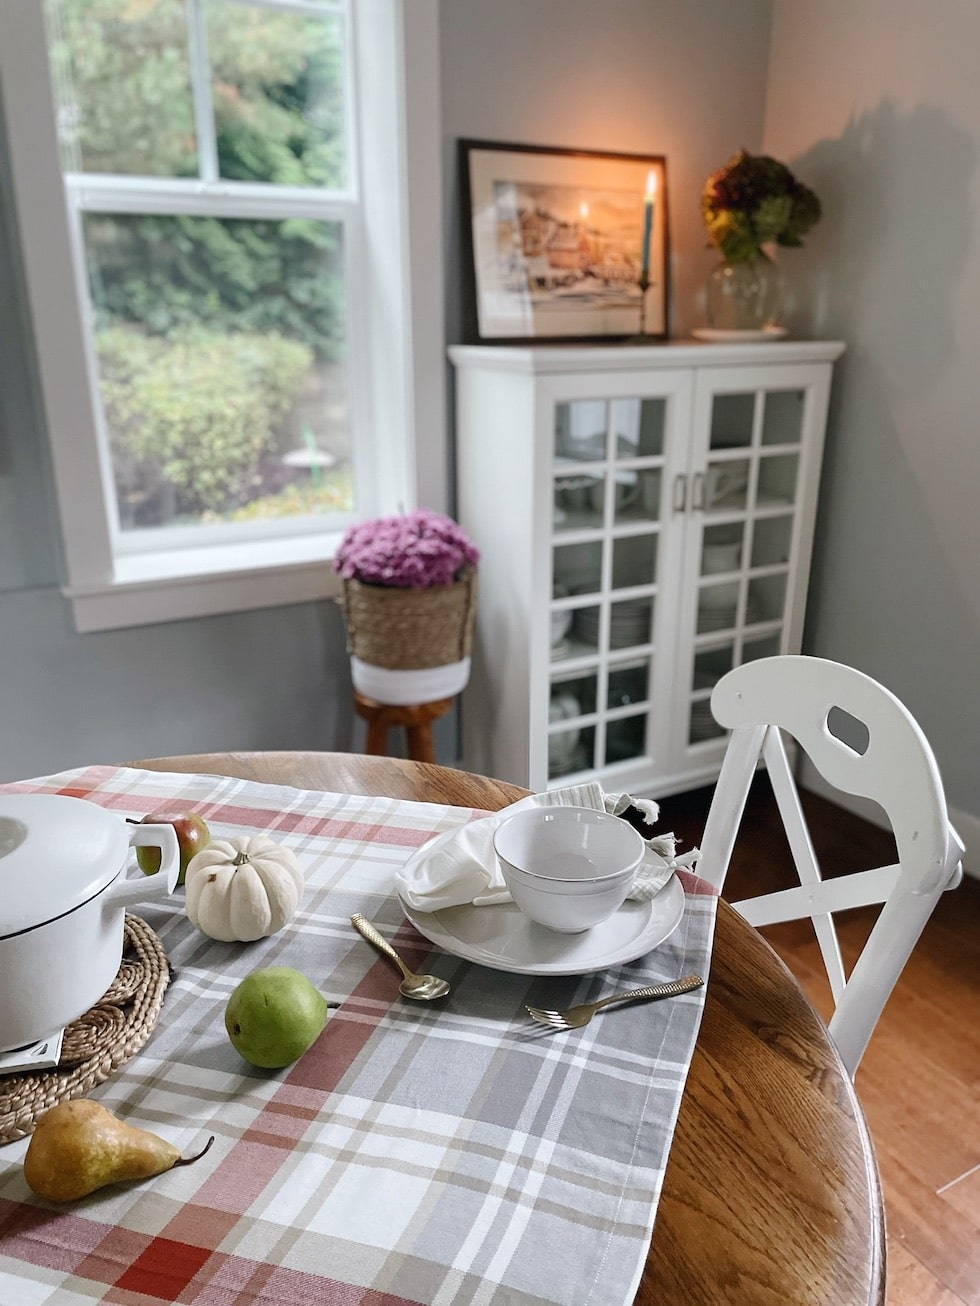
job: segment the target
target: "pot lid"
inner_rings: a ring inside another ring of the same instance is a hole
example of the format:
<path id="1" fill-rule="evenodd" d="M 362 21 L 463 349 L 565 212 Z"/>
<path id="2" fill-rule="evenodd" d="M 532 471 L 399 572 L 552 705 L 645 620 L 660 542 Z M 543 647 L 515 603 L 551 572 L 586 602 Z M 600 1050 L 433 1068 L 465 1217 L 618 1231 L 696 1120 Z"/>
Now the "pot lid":
<path id="1" fill-rule="evenodd" d="M 27 930 L 68 913 L 101 892 L 122 871 L 128 857 L 129 835 L 122 819 L 85 800 L 62 795 L 16 794 L 0 796 L 0 938 Z"/>

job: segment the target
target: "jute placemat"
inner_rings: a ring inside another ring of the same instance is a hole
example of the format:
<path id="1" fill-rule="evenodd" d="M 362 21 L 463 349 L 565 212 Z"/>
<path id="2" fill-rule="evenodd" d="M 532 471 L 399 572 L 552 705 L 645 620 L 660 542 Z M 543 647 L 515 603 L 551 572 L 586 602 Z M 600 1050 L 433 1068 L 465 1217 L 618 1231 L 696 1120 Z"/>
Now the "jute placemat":
<path id="1" fill-rule="evenodd" d="M 55 1103 L 83 1095 L 128 1061 L 145 1045 L 156 1023 L 170 979 L 169 963 L 158 936 L 142 919 L 126 913 L 123 959 L 115 980 L 97 1004 L 65 1029 L 59 1067 L 0 1077 L 0 1146 L 31 1134 L 40 1115 Z"/>
<path id="2" fill-rule="evenodd" d="M 470 655 L 475 619 L 478 585 L 477 572 L 471 568 L 465 568 L 459 580 L 450 585 L 427 588 L 406 588 L 365 583 L 355 579 L 344 579 L 340 602 L 344 613 L 347 637 L 347 651 L 369 664 L 391 670 L 421 670 L 453 663 Z"/>

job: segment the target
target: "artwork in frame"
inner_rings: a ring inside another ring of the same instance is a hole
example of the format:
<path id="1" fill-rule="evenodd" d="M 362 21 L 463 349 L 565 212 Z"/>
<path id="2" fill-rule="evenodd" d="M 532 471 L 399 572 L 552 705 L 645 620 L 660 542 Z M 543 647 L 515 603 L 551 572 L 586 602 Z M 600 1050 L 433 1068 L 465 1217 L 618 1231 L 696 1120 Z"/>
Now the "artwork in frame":
<path id="1" fill-rule="evenodd" d="M 667 335 L 668 291 L 668 241 L 666 163 L 664 157 L 461 140 L 459 149 L 470 262 L 468 337 L 481 342 L 535 343 L 574 340 L 598 342 L 637 337 L 664 339 Z"/>

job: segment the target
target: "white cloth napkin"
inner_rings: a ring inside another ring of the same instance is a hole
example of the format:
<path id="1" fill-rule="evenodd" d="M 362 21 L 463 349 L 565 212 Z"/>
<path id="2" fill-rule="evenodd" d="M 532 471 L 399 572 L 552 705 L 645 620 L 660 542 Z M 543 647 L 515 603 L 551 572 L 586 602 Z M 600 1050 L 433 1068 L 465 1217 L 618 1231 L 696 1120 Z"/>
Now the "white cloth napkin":
<path id="1" fill-rule="evenodd" d="M 531 795 L 493 815 L 443 833 L 425 845 L 395 876 L 396 889 L 405 903 L 417 910 L 431 912 L 468 903 L 478 906 L 512 901 L 502 877 L 493 847 L 494 830 L 505 817 L 529 807 L 568 805 L 603 810 L 617 816 L 631 805 L 643 812 L 646 823 L 653 826 L 659 817 L 659 806 L 653 801 L 603 793 L 601 786 L 593 782 Z M 679 857 L 675 855 L 676 843 L 673 833 L 644 840 L 648 849 L 628 897 L 645 900 L 653 898 L 671 878 L 677 866 L 692 866 L 701 855 L 697 848 Z"/>

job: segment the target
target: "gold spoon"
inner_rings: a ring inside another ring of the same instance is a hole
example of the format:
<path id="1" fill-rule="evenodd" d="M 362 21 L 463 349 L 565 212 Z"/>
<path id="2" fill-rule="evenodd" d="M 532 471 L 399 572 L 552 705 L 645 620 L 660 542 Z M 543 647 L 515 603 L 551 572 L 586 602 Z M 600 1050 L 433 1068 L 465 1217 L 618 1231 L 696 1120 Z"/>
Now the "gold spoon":
<path id="1" fill-rule="evenodd" d="M 405 964 L 388 942 L 362 914 L 358 913 L 351 916 L 351 923 L 363 937 L 397 965 L 403 976 L 399 991 L 406 997 L 422 1000 L 432 1000 L 448 995 L 451 986 L 444 980 L 432 975 L 419 975 L 412 972 Z"/>

